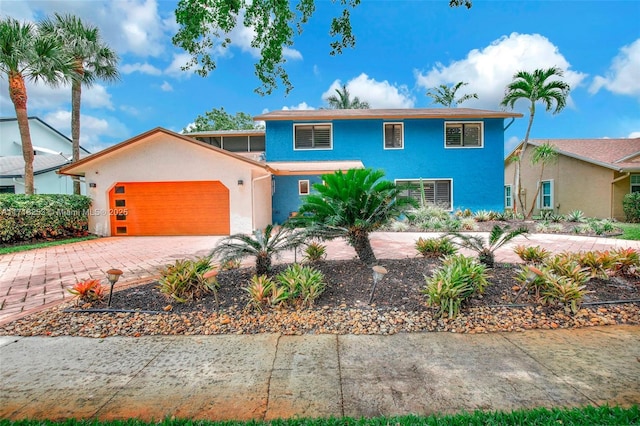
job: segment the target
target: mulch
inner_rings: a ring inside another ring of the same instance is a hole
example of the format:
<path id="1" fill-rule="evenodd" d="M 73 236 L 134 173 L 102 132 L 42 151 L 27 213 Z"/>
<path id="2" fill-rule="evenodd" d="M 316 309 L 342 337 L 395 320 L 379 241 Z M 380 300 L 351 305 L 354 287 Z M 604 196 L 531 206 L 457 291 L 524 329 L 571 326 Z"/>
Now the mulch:
<path id="1" fill-rule="evenodd" d="M 463 305 L 460 315 L 453 320 L 439 314 L 438 309 L 427 305 L 427 298 L 421 291 L 425 286 L 425 277 L 440 265 L 440 260 L 418 257 L 397 260 L 381 259 L 377 262 L 388 270 L 387 275 L 378 283 L 372 303 L 369 304 L 373 282 L 372 270 L 357 259 L 341 261 L 321 261 L 313 265 L 324 274 L 327 288 L 312 307 L 265 308 L 260 310 L 251 307 L 245 287 L 254 272 L 253 267 L 219 272 L 218 302 L 212 295 L 186 303 L 178 303 L 160 292 L 156 282 L 122 289 L 113 293 L 112 308 L 116 312 L 96 312 L 91 310 L 106 308 L 106 303 L 79 306 L 74 302 L 69 302 L 55 308 L 26 317 L 0 327 L 0 335 L 39 335 L 54 336 L 67 335 L 93 337 L 189 334 L 193 335 L 263 333 L 299 334 L 314 333 L 349 334 L 391 334 L 401 332 L 450 331 L 468 333 L 480 333 L 500 331 L 521 331 L 534 328 L 553 329 L 615 324 L 640 324 L 640 280 L 636 277 L 613 277 L 606 279 L 591 279 L 587 284 L 588 294 L 576 315 L 557 305 L 541 305 L 533 294 L 524 294 L 515 306 L 511 303 L 520 287 L 514 277 L 521 266 L 503 263 L 489 270 L 489 285 L 483 294 L 473 297 Z M 282 270 L 288 265 L 274 265 L 273 275 Z"/>

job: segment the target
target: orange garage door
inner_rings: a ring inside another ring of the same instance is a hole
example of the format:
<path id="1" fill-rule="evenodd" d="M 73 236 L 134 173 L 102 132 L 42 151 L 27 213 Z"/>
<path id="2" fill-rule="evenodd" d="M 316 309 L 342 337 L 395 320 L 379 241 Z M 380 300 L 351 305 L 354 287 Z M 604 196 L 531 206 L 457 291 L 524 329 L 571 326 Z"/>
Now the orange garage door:
<path id="1" fill-rule="evenodd" d="M 153 235 L 230 235 L 229 191 L 220 181 L 190 181 L 188 182 L 141 182 L 117 183 L 109 192 L 112 235 L 148 236 Z"/>

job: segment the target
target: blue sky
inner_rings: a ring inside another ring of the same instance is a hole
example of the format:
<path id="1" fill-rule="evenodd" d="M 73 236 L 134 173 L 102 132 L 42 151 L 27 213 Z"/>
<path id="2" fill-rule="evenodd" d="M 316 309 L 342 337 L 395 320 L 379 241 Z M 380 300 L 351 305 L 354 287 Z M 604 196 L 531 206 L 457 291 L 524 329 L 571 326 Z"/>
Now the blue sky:
<path id="1" fill-rule="evenodd" d="M 263 97 L 253 91 L 260 83 L 253 73 L 257 52 L 250 47 L 251 30 L 241 27 L 231 32 L 232 47 L 216 53 L 218 68 L 205 78 L 179 69 L 186 61 L 185 53 L 170 43 L 178 28 L 173 15 L 177 1 L 139 0 L 116 0 L 36 1 L 0 0 L 0 15 L 33 21 L 54 13 L 72 13 L 99 27 L 103 37 L 120 56 L 121 81 L 108 85 L 101 83 L 83 91 L 81 143 L 93 152 L 159 126 L 178 131 L 209 109 L 223 107 L 230 113 L 241 111 L 254 115 L 283 108 L 298 109 L 324 107 L 326 98 L 341 84 L 346 84 L 352 94 L 378 108 L 433 107 L 425 93 L 431 87 L 463 81 L 469 83 L 464 92 L 478 93 L 479 99 L 463 103 L 464 107 L 498 110 L 505 88 L 515 71 L 558 66 L 573 89 L 567 109 L 555 116 L 538 108 L 531 138 L 607 138 L 640 137 L 640 1 L 474 1 L 472 9 L 448 7 L 448 0 L 414 1 L 364 0 L 351 14 L 357 46 L 338 56 L 329 56 L 329 26 L 331 18 L 340 12 L 339 6 L 328 0 L 318 0 L 316 13 L 288 52 L 286 68 L 295 89 L 286 96 L 283 88 Z M 70 88 L 54 88 L 29 84 L 29 115 L 36 115 L 65 134 L 70 135 Z M 526 114 L 508 129 L 505 137 L 506 153 L 525 135 L 527 102 L 516 103 L 516 110 Z M 0 80 L 0 117 L 16 116 L 8 96 L 6 76 Z"/>

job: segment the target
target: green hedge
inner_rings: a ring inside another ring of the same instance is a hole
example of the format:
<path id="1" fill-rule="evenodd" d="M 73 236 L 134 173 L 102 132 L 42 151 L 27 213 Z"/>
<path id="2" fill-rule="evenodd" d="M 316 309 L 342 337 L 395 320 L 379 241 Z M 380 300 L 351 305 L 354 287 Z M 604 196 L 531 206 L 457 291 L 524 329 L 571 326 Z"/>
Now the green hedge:
<path id="1" fill-rule="evenodd" d="M 0 243 L 13 243 L 37 239 L 58 238 L 87 235 L 89 209 L 92 200 L 87 196 L 74 195 L 44 194 L 38 195 L 9 194 L 0 194 Z"/>
<path id="2" fill-rule="evenodd" d="M 640 223 L 640 193 L 631 193 L 625 195 L 623 199 L 623 208 L 626 218 L 626 222 L 631 223 Z"/>

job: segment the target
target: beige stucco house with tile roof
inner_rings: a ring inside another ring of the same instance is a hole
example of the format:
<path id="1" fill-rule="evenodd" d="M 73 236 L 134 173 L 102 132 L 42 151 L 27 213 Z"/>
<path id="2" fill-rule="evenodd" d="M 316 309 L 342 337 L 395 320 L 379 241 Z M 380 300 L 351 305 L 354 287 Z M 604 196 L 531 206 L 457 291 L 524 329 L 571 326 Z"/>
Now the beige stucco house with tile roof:
<path id="1" fill-rule="evenodd" d="M 540 165 L 531 166 L 531 158 L 534 147 L 548 142 L 555 147 L 559 154 L 556 162 L 546 166 L 542 179 L 542 188 L 536 202 L 536 211 L 543 209 L 551 209 L 560 214 L 566 214 L 574 210 L 581 210 L 589 217 L 624 219 L 622 203 L 623 197 L 630 192 L 640 192 L 640 138 L 625 139 L 540 139 L 530 140 L 522 164 L 522 196 L 526 206 L 530 207 L 540 176 Z M 511 209 L 516 202 L 514 183 L 515 164 L 511 161 L 515 153 L 521 149 L 521 143 L 505 158 L 505 207 Z"/>

